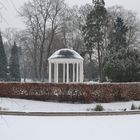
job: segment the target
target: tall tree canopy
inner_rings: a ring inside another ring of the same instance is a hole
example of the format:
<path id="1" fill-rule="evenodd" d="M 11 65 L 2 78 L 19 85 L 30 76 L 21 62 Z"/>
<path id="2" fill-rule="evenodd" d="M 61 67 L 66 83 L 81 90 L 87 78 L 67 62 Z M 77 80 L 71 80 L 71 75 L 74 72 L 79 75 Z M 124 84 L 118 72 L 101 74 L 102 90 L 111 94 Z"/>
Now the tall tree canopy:
<path id="1" fill-rule="evenodd" d="M 35 80 L 39 80 L 43 81 L 46 75 L 47 71 L 48 58 L 50 55 L 52 47 L 56 33 L 60 27 L 62 21 L 61 20 L 62 16 L 65 11 L 66 4 L 65 4 L 64 0 L 32 0 L 26 3 L 25 3 L 21 10 L 21 15 L 24 19 L 26 24 L 27 29 L 27 33 L 28 33 L 30 38 L 31 46 L 28 43 L 28 48 L 32 57 L 33 70 L 33 76 Z"/>
<path id="2" fill-rule="evenodd" d="M 0 81 L 7 81 L 7 77 L 8 79 L 7 74 L 8 74 L 7 67 L 7 61 L 6 54 L 4 48 L 2 37 L 1 32 L 0 35 Z"/>
<path id="3" fill-rule="evenodd" d="M 13 81 L 21 81 L 20 72 L 19 64 L 19 60 L 18 49 L 16 43 L 14 43 L 13 47 L 12 45 L 11 54 L 9 66 L 10 80 Z"/>
<path id="4" fill-rule="evenodd" d="M 97 51 L 98 57 L 99 70 L 100 82 L 104 81 L 103 80 L 103 66 L 102 64 L 103 60 L 103 56 L 104 44 L 105 30 L 107 25 L 108 17 L 107 11 L 105 7 L 105 4 L 103 0 L 94 0 L 93 3 L 94 3 L 94 7 L 92 11 L 87 15 L 86 25 L 83 28 L 83 33 L 85 45 L 87 49 L 87 51 L 90 57 L 90 61 L 92 59 L 92 55 L 95 50 Z"/>
<path id="5" fill-rule="evenodd" d="M 128 28 L 124 23 L 123 19 L 121 17 L 117 17 L 116 22 L 114 24 L 114 29 L 110 34 L 110 38 L 111 38 L 110 42 L 108 46 L 110 50 L 115 49 L 115 51 L 118 51 L 122 49 L 126 49 L 127 47 L 127 43 L 126 39 L 127 41 L 127 35 L 126 37 L 128 30 Z"/>
<path id="6" fill-rule="evenodd" d="M 131 49 L 127 43 L 127 32 L 129 31 L 127 26 L 125 25 L 123 20 L 121 17 L 117 17 L 117 18 L 114 24 L 114 29 L 110 34 L 110 42 L 107 49 L 107 55 L 105 61 L 105 71 L 107 76 L 114 82 L 127 82 L 136 81 L 140 80 L 139 76 L 138 76 L 140 73 L 140 55 L 137 49 L 132 48 Z"/>

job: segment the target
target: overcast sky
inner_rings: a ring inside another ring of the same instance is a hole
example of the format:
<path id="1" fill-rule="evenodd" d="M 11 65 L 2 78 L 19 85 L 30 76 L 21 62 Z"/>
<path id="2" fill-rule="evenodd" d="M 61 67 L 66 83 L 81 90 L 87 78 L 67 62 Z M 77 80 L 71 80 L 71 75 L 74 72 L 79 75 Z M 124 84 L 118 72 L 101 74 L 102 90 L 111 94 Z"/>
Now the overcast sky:
<path id="1" fill-rule="evenodd" d="M 0 29 L 3 30 L 8 27 L 19 28 L 23 29 L 24 28 L 24 24 L 23 24 L 21 19 L 18 15 L 16 11 L 16 9 L 19 9 L 24 3 L 25 2 L 30 1 L 28 0 L 0 0 L 0 5 L 2 2 L 3 6 L 0 6 L 1 12 L 1 13 L 4 18 L 1 22 L 0 20 Z M 122 5 L 125 9 L 132 10 L 138 13 L 138 14 L 140 18 L 140 1 L 138 0 L 105 0 L 106 4 L 106 7 L 109 7 L 115 5 Z M 76 5 L 80 6 L 85 4 L 88 3 L 92 3 L 92 0 L 66 0 L 67 3 L 71 6 Z M 2 8 L 3 7 L 5 8 Z"/>

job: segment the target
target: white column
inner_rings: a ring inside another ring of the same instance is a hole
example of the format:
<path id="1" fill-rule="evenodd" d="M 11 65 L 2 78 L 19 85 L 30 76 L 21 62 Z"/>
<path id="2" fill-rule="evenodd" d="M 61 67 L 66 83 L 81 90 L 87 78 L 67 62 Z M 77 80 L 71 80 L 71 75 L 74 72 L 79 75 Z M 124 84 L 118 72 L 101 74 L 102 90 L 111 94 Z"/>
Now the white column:
<path id="1" fill-rule="evenodd" d="M 82 67 L 81 65 L 82 71 L 81 69 L 82 78 L 81 80 L 83 83 L 84 79 L 84 73 L 83 62 L 82 63 Z"/>
<path id="2" fill-rule="evenodd" d="M 79 65 L 78 67 L 79 63 L 77 63 L 77 75 L 76 73 L 77 77 L 76 80 L 77 84 L 79 82 L 78 78 L 79 80 Z"/>
<path id="3" fill-rule="evenodd" d="M 63 83 L 65 83 L 65 62 L 63 65 Z"/>
<path id="4" fill-rule="evenodd" d="M 75 63 L 73 63 L 73 82 L 75 82 Z"/>
<path id="5" fill-rule="evenodd" d="M 49 83 L 53 82 L 51 80 L 52 75 L 51 74 L 51 65 L 52 65 L 49 61 Z"/>
<path id="6" fill-rule="evenodd" d="M 56 63 L 56 83 L 58 83 L 58 75 L 59 77 L 58 72 L 58 63 Z"/>
<path id="7" fill-rule="evenodd" d="M 80 65 L 80 82 L 83 82 L 83 62 L 81 62 Z"/>
<path id="8" fill-rule="evenodd" d="M 67 63 L 67 83 L 69 83 L 69 63 Z"/>
<path id="9" fill-rule="evenodd" d="M 54 63 L 54 81 L 56 84 L 56 63 Z"/>

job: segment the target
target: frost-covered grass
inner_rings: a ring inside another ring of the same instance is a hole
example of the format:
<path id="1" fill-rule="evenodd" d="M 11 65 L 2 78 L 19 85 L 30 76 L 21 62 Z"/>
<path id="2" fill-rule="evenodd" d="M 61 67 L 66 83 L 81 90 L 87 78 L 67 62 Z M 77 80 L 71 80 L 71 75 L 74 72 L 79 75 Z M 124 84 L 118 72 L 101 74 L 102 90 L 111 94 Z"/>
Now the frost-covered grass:
<path id="1" fill-rule="evenodd" d="M 10 111 L 28 111 L 26 112 L 33 111 L 50 112 L 50 111 L 55 112 L 55 111 L 58 112 L 81 111 L 90 111 L 94 109 L 98 103 L 88 104 L 77 104 L 59 103 L 48 102 L 34 101 L 28 100 L 16 99 L 4 98 L 0 98 L 0 105 L 1 109 L 8 109 Z M 108 103 L 103 103 L 99 104 L 102 105 L 104 109 L 104 111 L 123 111 L 124 109 L 129 110 L 131 110 L 132 103 L 133 104 L 139 108 L 140 104 L 140 101 L 132 101 L 128 102 L 124 102 Z"/>
<path id="2" fill-rule="evenodd" d="M 140 132 L 139 134 L 140 126 L 140 115 L 134 115 L 130 116 L 117 116 L 87 117 L 26 117 L 8 116 L 4 116 L 0 118 L 0 139 L 3 140 L 140 140 Z"/>

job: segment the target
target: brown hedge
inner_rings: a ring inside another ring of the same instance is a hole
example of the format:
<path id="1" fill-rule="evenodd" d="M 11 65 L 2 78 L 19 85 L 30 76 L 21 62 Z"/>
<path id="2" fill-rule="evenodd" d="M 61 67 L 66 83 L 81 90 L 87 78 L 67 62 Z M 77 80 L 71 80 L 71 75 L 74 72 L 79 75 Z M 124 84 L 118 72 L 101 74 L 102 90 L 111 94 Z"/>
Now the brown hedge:
<path id="1" fill-rule="evenodd" d="M 90 103 L 93 102 L 106 102 L 123 101 L 136 100 L 140 100 L 140 83 L 126 83 L 106 84 L 60 84 L 40 83 L 0 83 L 0 97 L 20 98 L 24 99 L 28 99 L 46 101 L 68 102 Z"/>

